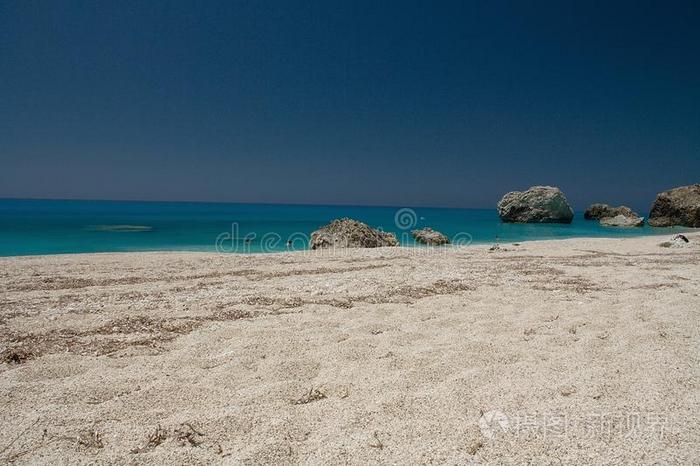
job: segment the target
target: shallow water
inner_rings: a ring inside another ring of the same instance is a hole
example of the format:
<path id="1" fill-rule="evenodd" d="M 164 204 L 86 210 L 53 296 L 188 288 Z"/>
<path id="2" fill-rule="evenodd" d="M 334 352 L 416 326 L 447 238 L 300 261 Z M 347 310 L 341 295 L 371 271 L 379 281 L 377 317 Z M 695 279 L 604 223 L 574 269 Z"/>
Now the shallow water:
<path id="1" fill-rule="evenodd" d="M 273 205 L 211 203 L 33 200 L 0 200 L 0 256 L 64 253 L 171 250 L 239 252 L 271 252 L 306 248 L 310 232 L 336 218 L 350 217 L 366 222 L 371 226 L 396 233 L 403 245 L 414 244 L 409 230 L 428 226 L 441 231 L 461 244 L 505 242 L 576 237 L 622 237 L 675 232 L 683 229 L 642 227 L 625 229 L 601 227 L 596 221 L 585 221 L 578 211 L 572 224 L 502 224 L 494 209 L 449 209 L 427 208 L 405 209 L 390 207 Z"/>

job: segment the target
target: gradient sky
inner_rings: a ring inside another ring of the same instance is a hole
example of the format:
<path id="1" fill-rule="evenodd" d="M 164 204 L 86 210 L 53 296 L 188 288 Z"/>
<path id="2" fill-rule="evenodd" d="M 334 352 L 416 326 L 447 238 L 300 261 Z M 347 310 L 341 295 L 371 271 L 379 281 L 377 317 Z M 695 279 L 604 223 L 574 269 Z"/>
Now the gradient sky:
<path id="1" fill-rule="evenodd" d="M 474 207 L 493 207 L 504 192 L 537 184 L 559 185 L 577 210 L 594 201 L 624 203 L 645 211 L 658 191 L 700 180 L 700 2 L 543 2 L 219 1 L 5 1 L 0 3 L 0 197 L 172 200 Z"/>

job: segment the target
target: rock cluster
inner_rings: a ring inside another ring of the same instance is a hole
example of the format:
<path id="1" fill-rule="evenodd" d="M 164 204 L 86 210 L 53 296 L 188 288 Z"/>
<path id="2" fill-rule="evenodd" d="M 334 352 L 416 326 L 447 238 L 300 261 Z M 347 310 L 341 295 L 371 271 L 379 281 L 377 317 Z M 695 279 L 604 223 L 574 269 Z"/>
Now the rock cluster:
<path id="1" fill-rule="evenodd" d="M 640 216 L 628 207 L 624 206 L 614 207 L 607 204 L 595 203 L 588 207 L 584 213 L 584 218 L 588 220 L 599 220 L 603 218 L 614 217 L 620 215 L 637 218 Z"/>
<path id="2" fill-rule="evenodd" d="M 335 219 L 329 224 L 313 232 L 310 239 L 310 249 L 335 248 L 370 248 L 388 246 L 396 246 L 399 244 L 395 234 L 381 231 L 370 227 L 364 223 L 349 218 Z"/>
<path id="3" fill-rule="evenodd" d="M 449 238 L 445 235 L 428 227 L 420 230 L 415 230 L 411 231 L 413 238 L 418 242 L 429 245 L 440 245 L 449 244 L 450 242 Z"/>
<path id="4" fill-rule="evenodd" d="M 600 219 L 600 224 L 604 226 L 619 227 L 639 227 L 643 226 L 644 222 L 644 217 L 634 217 L 622 215 L 618 215 L 613 217 L 604 217 Z"/>
<path id="5" fill-rule="evenodd" d="M 641 227 L 644 223 L 644 218 L 640 216 L 629 208 L 625 206 L 614 207 L 607 204 L 595 203 L 590 206 L 584 213 L 584 218 L 588 220 L 600 220 L 600 224 L 604 226 L 617 227 Z"/>
<path id="6" fill-rule="evenodd" d="M 658 194 L 650 212 L 648 221 L 651 226 L 660 227 L 675 226 L 700 227 L 700 184 L 678 187 Z"/>
<path id="7" fill-rule="evenodd" d="M 558 187 L 542 186 L 534 186 L 524 191 L 513 191 L 504 195 L 497 206 L 499 216 L 504 223 L 571 223 L 574 215 L 573 211 L 562 191 Z M 389 246 L 395 246 L 399 244 L 395 234 L 374 229 L 363 223 L 349 218 L 335 219 L 329 224 L 311 233 L 310 249 L 333 248 L 369 248 Z M 676 188 L 658 194 L 650 213 L 648 222 L 651 226 L 660 227 L 673 226 L 700 227 L 700 183 Z M 591 204 L 584 214 L 584 218 L 600 220 L 601 225 L 613 227 L 641 227 L 644 223 L 644 218 L 625 206 L 614 207 L 607 204 Z M 449 238 L 443 234 L 430 228 L 411 231 L 416 242 L 431 245 L 441 245 L 450 243 Z M 680 245 L 681 240 L 675 239 L 667 244 Z"/>
<path id="8" fill-rule="evenodd" d="M 523 192 L 510 192 L 505 195 L 498 204 L 498 212 L 502 222 L 515 223 L 571 223 L 573 216 L 573 211 L 563 193 L 559 188 L 546 186 L 534 186 Z"/>

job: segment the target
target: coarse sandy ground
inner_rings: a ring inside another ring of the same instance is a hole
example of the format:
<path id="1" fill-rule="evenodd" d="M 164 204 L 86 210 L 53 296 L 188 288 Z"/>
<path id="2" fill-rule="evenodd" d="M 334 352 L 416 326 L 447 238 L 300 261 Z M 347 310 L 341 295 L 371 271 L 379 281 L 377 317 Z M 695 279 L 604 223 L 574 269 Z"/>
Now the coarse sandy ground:
<path id="1" fill-rule="evenodd" d="M 505 244 L 496 252 L 484 247 L 429 249 L 402 248 L 253 255 L 182 253 L 87 254 L 0 259 L 0 462 L 74 464 L 226 463 L 231 464 L 444 464 L 700 464 L 700 234 L 690 234 L 691 244 L 682 248 L 660 248 L 665 236 L 628 239 L 582 239 Z"/>

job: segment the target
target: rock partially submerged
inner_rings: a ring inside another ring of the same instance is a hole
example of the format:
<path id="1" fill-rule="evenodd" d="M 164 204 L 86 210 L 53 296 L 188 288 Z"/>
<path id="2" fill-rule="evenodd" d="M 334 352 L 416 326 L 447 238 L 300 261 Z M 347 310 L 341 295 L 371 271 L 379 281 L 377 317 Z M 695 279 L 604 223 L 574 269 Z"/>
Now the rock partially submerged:
<path id="1" fill-rule="evenodd" d="M 449 244 L 450 242 L 449 238 L 441 232 L 434 230 L 428 227 L 420 230 L 415 230 L 411 231 L 413 238 L 418 242 L 429 245 L 440 245 Z"/>
<path id="2" fill-rule="evenodd" d="M 675 226 L 700 227 L 700 184 L 678 187 L 658 194 L 655 201 L 652 206 L 648 221 L 651 226 L 660 227 Z"/>
<path id="3" fill-rule="evenodd" d="M 588 207 L 584 213 L 584 218 L 588 220 L 599 220 L 604 218 L 615 217 L 620 215 L 632 218 L 639 218 L 639 215 L 628 207 L 624 206 L 613 207 L 607 204 L 595 203 Z"/>
<path id="4" fill-rule="evenodd" d="M 644 217 L 631 217 L 623 215 L 618 215 L 613 217 L 605 217 L 600 219 L 600 224 L 604 226 L 617 227 L 639 227 L 643 226 L 644 222 Z"/>
<path id="5" fill-rule="evenodd" d="M 370 227 L 364 223 L 349 218 L 335 219 L 329 224 L 316 230 L 311 234 L 310 245 L 310 249 L 335 248 L 369 248 L 389 246 L 398 246 L 398 240 L 394 234 L 381 231 Z"/>
<path id="6" fill-rule="evenodd" d="M 510 192 L 505 195 L 498 204 L 498 212 L 502 222 L 515 223 L 571 223 L 573 216 L 573 211 L 561 190 L 555 187 L 543 186 L 534 186 L 523 192 Z"/>

